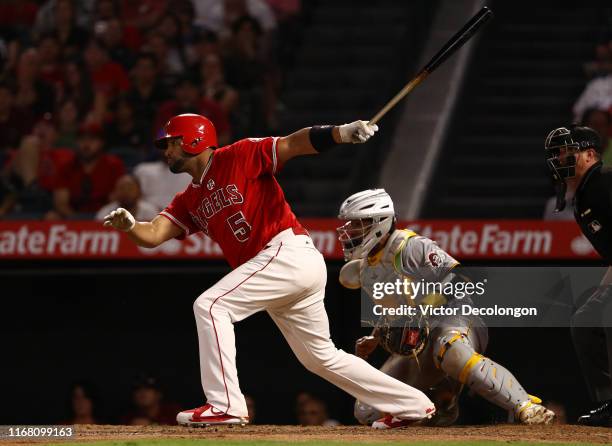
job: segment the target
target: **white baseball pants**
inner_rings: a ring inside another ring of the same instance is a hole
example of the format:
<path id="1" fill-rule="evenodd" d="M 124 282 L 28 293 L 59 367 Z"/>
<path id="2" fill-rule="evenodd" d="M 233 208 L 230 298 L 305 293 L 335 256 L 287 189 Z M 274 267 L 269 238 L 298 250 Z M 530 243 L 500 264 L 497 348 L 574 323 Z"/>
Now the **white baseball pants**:
<path id="1" fill-rule="evenodd" d="M 433 409 L 434 405 L 424 393 L 393 378 L 376 369 L 363 360 L 336 348 L 330 338 L 329 324 L 323 301 L 327 274 L 324 260 L 307 235 L 295 235 L 290 229 L 281 232 L 271 240 L 269 244 L 253 258 L 228 274 L 194 301 L 194 312 L 198 330 L 202 385 L 208 403 L 230 415 L 240 417 L 247 416 L 247 407 L 239 385 L 236 363 L 234 324 L 261 310 L 266 310 L 280 329 L 296 356 L 305 367 L 339 387 L 360 401 L 383 412 L 407 419 L 422 419 Z"/>

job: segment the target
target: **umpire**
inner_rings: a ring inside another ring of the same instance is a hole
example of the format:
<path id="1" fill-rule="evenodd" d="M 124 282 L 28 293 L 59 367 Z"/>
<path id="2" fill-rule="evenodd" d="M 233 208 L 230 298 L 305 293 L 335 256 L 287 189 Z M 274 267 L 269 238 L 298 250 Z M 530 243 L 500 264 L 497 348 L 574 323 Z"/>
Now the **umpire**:
<path id="1" fill-rule="evenodd" d="M 588 127 L 571 126 L 558 128 L 550 132 L 545 141 L 546 163 L 551 173 L 556 187 L 557 211 L 561 211 L 565 206 L 565 196 L 567 189 L 573 197 L 574 216 L 584 235 L 609 266 L 607 271 L 598 287 L 582 301 L 572 317 L 571 324 L 572 338 L 591 399 L 596 403 L 597 407 L 578 419 L 579 424 L 594 426 L 612 426 L 612 239 L 612 169 L 602 166 L 602 142 L 597 132 Z"/>

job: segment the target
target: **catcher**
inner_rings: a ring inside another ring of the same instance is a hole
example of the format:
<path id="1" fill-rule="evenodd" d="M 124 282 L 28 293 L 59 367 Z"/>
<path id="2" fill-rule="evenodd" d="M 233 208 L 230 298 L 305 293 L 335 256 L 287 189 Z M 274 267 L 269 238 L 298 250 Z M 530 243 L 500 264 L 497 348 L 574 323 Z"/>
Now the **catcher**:
<path id="1" fill-rule="evenodd" d="M 356 343 L 356 354 L 365 359 L 379 344 L 391 355 L 380 369 L 385 373 L 425 392 L 436 405 L 437 413 L 426 423 L 435 426 L 447 426 L 453 424 L 459 416 L 458 399 L 464 385 L 487 400 L 509 412 L 517 422 L 528 424 L 550 424 L 556 415 L 541 404 L 541 400 L 526 393 L 517 380 L 507 369 L 482 355 L 488 343 L 488 330 L 479 316 L 463 316 L 459 313 L 453 316 L 409 316 L 399 320 L 384 316 L 379 319 L 371 335 L 360 338 Z M 353 194 L 341 204 L 339 218 L 347 222 L 337 229 L 347 264 L 341 269 L 339 281 L 347 288 L 363 290 L 371 296 L 375 283 L 387 283 L 407 279 L 413 282 L 426 281 L 449 283 L 469 280 L 462 275 L 458 262 L 429 239 L 408 230 L 397 230 L 393 202 L 384 189 L 372 189 Z M 418 304 L 449 307 L 473 303 L 468 295 L 461 299 L 433 293 L 426 295 L 413 295 L 412 301 Z M 356 400 L 355 416 L 360 423 L 369 424 L 385 415 Z M 405 294 L 388 296 L 376 302 L 388 307 L 390 300 L 407 301 Z"/>

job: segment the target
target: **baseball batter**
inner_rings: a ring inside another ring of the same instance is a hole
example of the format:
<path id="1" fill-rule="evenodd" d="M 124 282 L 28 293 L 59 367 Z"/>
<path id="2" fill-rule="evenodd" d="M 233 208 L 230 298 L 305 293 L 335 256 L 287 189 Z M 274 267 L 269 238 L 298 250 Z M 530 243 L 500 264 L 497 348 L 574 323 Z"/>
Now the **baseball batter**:
<path id="1" fill-rule="evenodd" d="M 451 425 L 458 417 L 458 398 L 463 386 L 467 385 L 476 393 L 514 415 L 514 419 L 526 424 L 547 424 L 553 421 L 554 413 L 543 406 L 538 398 L 528 395 L 517 380 L 506 368 L 483 356 L 488 340 L 487 329 L 479 316 L 459 316 L 414 317 L 394 324 L 388 319 L 380 320 L 372 335 L 359 339 L 356 344 L 357 355 L 366 358 L 380 343 L 392 354 L 380 369 L 386 373 L 428 393 L 436 405 L 437 413 L 428 423 L 439 426 Z M 395 229 L 395 219 L 393 203 L 389 195 L 382 189 L 373 189 L 356 193 L 345 200 L 340 209 L 339 218 L 347 222 L 337 230 L 348 263 L 341 270 L 340 281 L 343 286 L 352 289 L 361 289 L 372 297 L 375 283 L 393 283 L 398 279 L 403 280 L 435 282 L 444 284 L 468 280 L 461 275 L 458 267 L 459 263 L 434 242 L 411 231 Z M 443 304 L 447 307 L 473 304 L 467 295 L 459 300 L 445 295 L 424 293 L 415 297 L 414 303 L 436 306 Z M 357 398 L 355 405 L 355 416 L 362 424 L 368 424 L 383 416 L 380 410 Z M 407 301 L 406 296 L 392 294 L 378 301 L 388 306 Z"/>
<path id="2" fill-rule="evenodd" d="M 330 338 L 328 318 L 323 303 L 327 267 L 308 234 L 292 212 L 274 175 L 293 157 L 327 151 L 341 143 L 365 143 L 378 129 L 359 120 L 339 126 L 316 126 L 300 130 L 285 137 L 249 138 L 218 149 L 215 128 L 208 119 L 199 115 L 186 114 L 173 117 L 165 126 L 157 145 L 163 150 L 170 169 L 174 173 L 188 172 L 194 179 L 152 222 L 138 222 L 124 209 L 117 209 L 105 217 L 105 225 L 124 231 L 138 246 L 155 247 L 172 238 L 182 238 L 201 231 L 218 243 L 233 270 L 196 299 L 193 307 L 197 325 L 202 385 L 207 401 L 202 407 L 178 413 L 177 420 L 180 425 L 243 424 L 248 422 L 247 408 L 237 375 L 234 324 L 259 311 L 266 310 L 279 328 L 297 357 L 307 369 L 319 375 L 380 412 L 393 415 L 373 424 L 378 428 L 401 427 L 435 414 L 434 405 L 424 393 L 376 369 L 363 360 L 336 348 Z"/>

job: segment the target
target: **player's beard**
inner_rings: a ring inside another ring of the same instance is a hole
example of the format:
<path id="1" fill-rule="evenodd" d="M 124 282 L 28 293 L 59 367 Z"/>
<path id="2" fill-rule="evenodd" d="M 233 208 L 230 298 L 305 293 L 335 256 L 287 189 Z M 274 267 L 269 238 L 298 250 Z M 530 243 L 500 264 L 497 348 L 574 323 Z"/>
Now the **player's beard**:
<path id="1" fill-rule="evenodd" d="M 169 164 L 169 169 L 172 173 L 179 174 L 177 173 L 182 173 L 185 171 L 184 167 L 185 163 L 185 159 L 179 158 L 170 163 Z"/>

